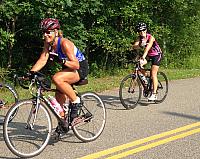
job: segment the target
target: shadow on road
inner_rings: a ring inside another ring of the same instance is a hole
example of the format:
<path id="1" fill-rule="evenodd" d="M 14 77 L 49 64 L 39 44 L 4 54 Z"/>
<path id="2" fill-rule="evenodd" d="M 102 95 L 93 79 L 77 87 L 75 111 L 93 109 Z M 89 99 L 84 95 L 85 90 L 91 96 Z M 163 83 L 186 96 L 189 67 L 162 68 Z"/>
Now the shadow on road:
<path id="1" fill-rule="evenodd" d="M 191 115 L 183 114 L 184 113 L 171 112 L 166 111 L 162 112 L 162 113 L 174 116 L 183 117 L 181 118 L 186 118 L 198 121 L 200 121 L 200 117 L 195 116 Z"/>
<path id="2" fill-rule="evenodd" d="M 117 110 L 126 110 L 121 103 L 121 102 L 118 96 L 106 95 L 99 95 L 101 99 L 102 99 L 106 106 L 106 109 Z M 148 102 L 147 99 L 141 99 L 138 104 L 137 106 L 149 106 L 151 104 L 155 104 L 154 102 L 152 103 L 153 102 Z"/>
<path id="3" fill-rule="evenodd" d="M 99 95 L 100 97 L 103 101 L 105 103 L 106 109 L 117 110 L 125 110 L 125 109 L 121 103 L 119 97 L 118 96 L 104 95 Z"/>
<path id="4" fill-rule="evenodd" d="M 4 141 L 3 134 L 3 125 L 0 125 L 0 140 L 1 146 L 6 145 Z M 0 159 L 17 159 L 20 157 L 9 157 L 3 156 L 3 154 L 5 150 L 4 147 L 2 150 L 1 148 L 0 154 L 1 152 Z"/>
<path id="5" fill-rule="evenodd" d="M 10 157 L 0 156 L 1 159 L 14 159 L 19 159 L 19 157 L 15 157 L 15 158 L 14 157 Z"/>
<path id="6" fill-rule="evenodd" d="M 78 140 L 72 131 L 71 130 L 65 134 L 63 136 L 62 135 L 60 139 L 56 139 L 52 136 L 48 144 L 49 145 L 55 146 L 53 145 L 59 142 L 75 143 L 82 143 L 82 141 Z"/>

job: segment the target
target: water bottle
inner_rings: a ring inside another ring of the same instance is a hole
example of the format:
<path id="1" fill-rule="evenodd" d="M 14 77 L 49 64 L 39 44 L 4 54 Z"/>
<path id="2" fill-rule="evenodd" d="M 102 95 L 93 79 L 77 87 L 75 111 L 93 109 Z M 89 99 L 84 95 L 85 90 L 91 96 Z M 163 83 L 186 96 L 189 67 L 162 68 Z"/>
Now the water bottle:
<path id="1" fill-rule="evenodd" d="M 147 83 L 147 87 L 150 91 L 151 84 L 151 80 L 150 76 L 148 76 L 146 77 L 147 81 L 148 85 Z"/>
<path id="2" fill-rule="evenodd" d="M 142 73 L 140 76 L 142 80 L 143 82 L 144 80 L 144 84 L 147 85 L 148 83 L 148 82 L 146 78 Z"/>
<path id="3" fill-rule="evenodd" d="M 57 114 L 61 117 L 65 116 L 64 115 L 64 111 L 62 107 L 57 101 L 55 97 L 49 95 L 49 98 L 48 98 L 51 103 L 53 107 L 53 108 Z"/>
<path id="4" fill-rule="evenodd" d="M 70 102 L 68 97 L 67 97 L 64 104 L 63 103 L 63 108 L 65 112 L 65 117 L 68 113 L 69 107 Z"/>
<path id="5" fill-rule="evenodd" d="M 145 48 L 147 44 L 145 39 L 143 38 L 142 37 L 141 43 L 141 47 L 144 48 Z"/>

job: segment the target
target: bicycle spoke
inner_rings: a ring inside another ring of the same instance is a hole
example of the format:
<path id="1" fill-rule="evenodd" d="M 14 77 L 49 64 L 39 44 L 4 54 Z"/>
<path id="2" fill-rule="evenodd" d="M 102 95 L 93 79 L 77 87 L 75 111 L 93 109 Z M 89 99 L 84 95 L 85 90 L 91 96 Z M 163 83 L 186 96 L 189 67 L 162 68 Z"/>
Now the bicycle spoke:
<path id="1" fill-rule="evenodd" d="M 135 108 L 137 104 L 141 97 L 141 88 L 138 80 L 136 79 L 138 78 L 133 77 L 133 75 L 131 74 L 127 76 L 122 80 L 122 81 L 120 85 L 119 94 L 120 100 L 122 104 L 126 109 L 130 109 L 131 107 L 131 109 Z"/>
<path id="2" fill-rule="evenodd" d="M 168 80 L 166 76 L 163 72 L 158 72 L 158 81 L 157 94 L 157 98 L 156 103 L 160 103 L 164 101 L 167 95 L 168 91 Z"/>
<path id="3" fill-rule="evenodd" d="M 85 142 L 90 141 L 92 141 L 99 137 L 103 130 L 105 126 L 106 116 L 106 112 L 105 107 L 103 103 L 99 97 L 94 93 L 93 93 L 87 92 L 89 93 L 84 93 L 81 97 L 83 104 L 82 110 L 80 115 L 83 119 L 81 122 L 76 125 L 75 125 L 72 127 L 75 134 L 79 139 Z"/>
<path id="4" fill-rule="evenodd" d="M 18 96 L 15 90 L 10 85 L 6 84 L 5 85 L 1 85 L 0 90 L 0 98 L 1 96 L 0 101 L 0 124 L 3 124 L 4 123 L 4 119 L 6 114 L 10 107 L 18 101 Z M 12 118 L 15 114 L 14 112 L 13 116 L 11 116 L 10 121 Z"/>
<path id="5" fill-rule="evenodd" d="M 39 110 L 38 111 L 37 117 L 33 124 L 34 113 L 32 113 L 31 114 L 33 105 L 31 100 L 20 103 L 20 104 L 16 105 L 13 109 L 12 108 L 9 114 L 12 114 L 18 108 L 18 112 L 11 122 L 8 122 L 8 120 L 5 120 L 5 128 L 4 132 L 5 136 L 5 140 L 8 146 L 12 152 L 20 157 L 27 157 L 34 156 L 41 152 L 47 144 L 51 134 L 51 124 L 49 124 L 51 119 L 49 118 L 49 114 L 43 106 L 40 106 Z"/>

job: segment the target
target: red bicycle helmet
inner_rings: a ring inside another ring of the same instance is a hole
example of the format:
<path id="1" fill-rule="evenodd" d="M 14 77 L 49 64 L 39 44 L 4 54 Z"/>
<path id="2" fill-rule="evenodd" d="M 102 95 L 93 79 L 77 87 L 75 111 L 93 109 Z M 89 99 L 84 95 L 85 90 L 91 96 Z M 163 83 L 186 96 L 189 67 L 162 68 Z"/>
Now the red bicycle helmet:
<path id="1" fill-rule="evenodd" d="M 43 19 L 40 24 L 41 29 L 44 31 L 49 30 L 60 29 L 60 25 L 58 20 L 53 18 L 45 18 L 47 19 Z"/>

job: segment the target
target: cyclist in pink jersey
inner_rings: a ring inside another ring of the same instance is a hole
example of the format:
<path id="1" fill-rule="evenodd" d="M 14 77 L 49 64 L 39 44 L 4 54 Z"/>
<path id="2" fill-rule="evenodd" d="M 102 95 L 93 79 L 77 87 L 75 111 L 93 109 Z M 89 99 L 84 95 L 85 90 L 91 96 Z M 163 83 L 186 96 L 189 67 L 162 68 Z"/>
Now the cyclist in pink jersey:
<path id="1" fill-rule="evenodd" d="M 147 32 L 147 26 L 145 23 L 141 22 L 136 25 L 136 31 L 137 31 L 139 35 L 136 41 L 134 42 L 133 47 L 135 49 L 145 48 L 144 49 L 144 51 L 143 55 L 140 60 L 142 66 L 148 63 L 146 62 L 150 60 L 152 61 L 151 70 L 151 76 L 153 83 L 153 90 L 152 95 L 147 99 L 154 102 L 157 98 L 157 89 L 158 83 L 157 74 L 162 57 L 162 52 L 157 42 L 153 36 Z"/>

